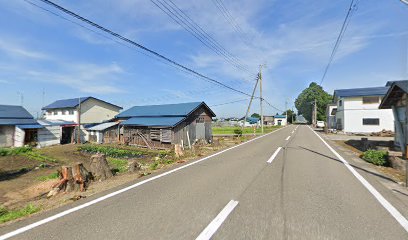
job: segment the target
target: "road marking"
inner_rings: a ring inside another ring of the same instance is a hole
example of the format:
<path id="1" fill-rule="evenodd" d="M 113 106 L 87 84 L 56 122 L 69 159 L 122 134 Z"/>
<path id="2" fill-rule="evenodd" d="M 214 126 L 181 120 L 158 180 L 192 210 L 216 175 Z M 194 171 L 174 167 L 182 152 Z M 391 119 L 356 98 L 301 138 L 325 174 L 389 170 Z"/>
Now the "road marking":
<path id="1" fill-rule="evenodd" d="M 267 162 L 268 163 L 272 163 L 272 162 L 275 158 L 279 152 L 282 148 L 283 147 L 278 147 L 278 148 L 273 154 Z"/>
<path id="2" fill-rule="evenodd" d="M 222 224 L 228 216 L 238 204 L 238 201 L 231 200 L 216 217 L 200 234 L 196 239 L 197 240 L 209 240 Z"/>
<path id="3" fill-rule="evenodd" d="M 287 127 L 282 127 L 277 130 L 255 138 L 237 145 L 221 151 L 212 155 L 203 158 L 185 165 L 179 167 L 169 171 L 152 177 L 127 187 L 98 198 L 75 207 L 64 211 L 52 216 L 46 218 L 28 225 L 5 234 L 0 236 L 0 240 L 4 240 L 22 233 L 30 230 L 39 226 L 55 220 L 64 216 L 72 213 L 100 202 L 112 197 L 130 190 L 144 184 L 157 179 L 173 173 L 183 169 L 199 163 L 226 152 L 259 139 L 286 128 Z"/>
<path id="4" fill-rule="evenodd" d="M 360 174 L 339 154 L 318 134 L 309 126 L 309 127 L 318 137 L 329 149 L 347 168 L 363 185 L 377 200 L 396 220 L 405 230 L 407 233 L 408 231 L 408 220 L 389 202 Z"/>
<path id="5" fill-rule="evenodd" d="M 291 136 L 289 136 L 285 139 L 286 141 L 290 139 Z"/>

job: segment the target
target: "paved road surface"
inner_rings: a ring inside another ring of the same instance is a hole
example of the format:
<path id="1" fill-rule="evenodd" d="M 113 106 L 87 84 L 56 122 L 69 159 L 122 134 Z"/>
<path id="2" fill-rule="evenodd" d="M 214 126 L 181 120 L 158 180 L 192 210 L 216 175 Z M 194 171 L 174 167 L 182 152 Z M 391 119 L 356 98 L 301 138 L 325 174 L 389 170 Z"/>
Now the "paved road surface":
<path id="1" fill-rule="evenodd" d="M 17 239 L 182 239 L 196 239 L 206 228 L 206 233 L 214 239 L 408 239 L 408 233 L 329 149 L 308 126 L 290 126 L 193 165 L 154 180 L 102 201 L 14 236 Z M 16 223 L 0 229 L 0 235 L 22 227 L 72 207 L 72 205 Z M 75 204 L 77 205 L 93 199 L 87 199 Z M 215 219 L 218 214 L 221 219 L 218 223 Z M 276 153 L 279 147 L 283 148 Z"/>

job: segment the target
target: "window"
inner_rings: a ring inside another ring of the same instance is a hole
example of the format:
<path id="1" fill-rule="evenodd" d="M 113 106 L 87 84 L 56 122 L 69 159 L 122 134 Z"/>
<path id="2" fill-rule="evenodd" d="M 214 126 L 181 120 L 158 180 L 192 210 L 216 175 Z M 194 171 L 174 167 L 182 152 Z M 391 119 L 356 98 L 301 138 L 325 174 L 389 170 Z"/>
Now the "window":
<path id="1" fill-rule="evenodd" d="M 53 115 L 58 115 L 58 111 L 53 111 Z"/>
<path id="2" fill-rule="evenodd" d="M 379 99 L 380 100 L 378 96 L 371 96 L 367 97 L 363 97 L 363 104 L 370 104 L 379 103 Z"/>
<path id="3" fill-rule="evenodd" d="M 63 110 L 62 113 L 62 115 L 66 115 L 66 112 L 68 112 Z"/>
<path id="4" fill-rule="evenodd" d="M 342 106 L 342 100 L 339 100 L 339 104 L 338 102 L 339 106 Z"/>
<path id="5" fill-rule="evenodd" d="M 363 125 L 379 125 L 380 123 L 380 122 L 379 118 L 363 118 Z"/>
<path id="6" fill-rule="evenodd" d="M 70 110 L 68 111 L 69 115 L 74 115 L 74 110 Z"/>
<path id="7" fill-rule="evenodd" d="M 196 123 L 204 123 L 205 122 L 205 118 L 201 116 L 196 119 Z"/>

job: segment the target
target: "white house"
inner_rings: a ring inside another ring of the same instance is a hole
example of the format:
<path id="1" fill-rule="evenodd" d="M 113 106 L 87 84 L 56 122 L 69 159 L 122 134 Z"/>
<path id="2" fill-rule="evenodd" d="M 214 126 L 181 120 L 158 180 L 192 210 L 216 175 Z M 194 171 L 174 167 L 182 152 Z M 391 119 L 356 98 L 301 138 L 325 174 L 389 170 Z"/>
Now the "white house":
<path id="1" fill-rule="evenodd" d="M 287 124 L 287 117 L 284 115 L 275 115 L 274 118 L 274 125 L 281 126 L 286 126 Z"/>
<path id="2" fill-rule="evenodd" d="M 52 121 L 60 120 L 61 121 L 74 122 L 76 125 L 63 128 L 65 135 L 72 135 L 67 139 L 76 139 L 75 134 L 78 132 L 72 129 L 80 123 L 81 127 L 81 142 L 90 140 L 86 127 L 87 127 L 113 119 L 117 115 L 118 115 L 122 107 L 107 102 L 93 97 L 81 97 L 78 98 L 58 100 L 42 108 L 45 112 L 44 116 L 45 120 Z"/>
<path id="3" fill-rule="evenodd" d="M 363 88 L 345 89 L 335 90 L 334 93 L 333 99 L 337 106 L 336 115 L 336 129 L 348 133 L 362 133 L 379 132 L 383 130 L 389 130 L 394 131 L 394 117 L 391 109 L 378 109 L 382 99 L 388 90 L 388 87 L 373 87 L 371 88 Z"/>

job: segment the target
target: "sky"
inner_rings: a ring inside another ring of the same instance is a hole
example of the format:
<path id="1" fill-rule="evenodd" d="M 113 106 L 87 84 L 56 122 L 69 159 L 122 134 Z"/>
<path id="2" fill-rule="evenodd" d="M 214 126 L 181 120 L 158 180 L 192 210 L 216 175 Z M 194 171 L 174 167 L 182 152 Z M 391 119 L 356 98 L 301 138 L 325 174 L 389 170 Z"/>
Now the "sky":
<path id="1" fill-rule="evenodd" d="M 313 1 L 295 0 L 221 0 L 230 15 L 225 14 L 219 4 L 220 0 L 171 1 L 223 48 L 224 53 L 234 57 L 234 63 L 207 47 L 167 15 L 150 0 L 125 0 L 105 1 L 55 0 L 56 3 L 72 11 L 202 74 L 246 93 L 252 92 L 260 64 L 265 65 L 262 70 L 263 82 L 263 97 L 277 109 L 264 104 L 264 115 L 274 115 L 286 107 L 293 108 L 295 97 L 312 82 L 320 81 L 351 1 L 317 0 Z M 0 83 L 1 89 L 0 104 L 22 105 L 35 116 L 41 113 L 41 107 L 60 99 L 93 96 L 126 108 L 137 105 L 142 105 L 205 101 L 219 117 L 244 116 L 249 101 L 247 96 L 216 85 L 160 61 L 140 49 L 116 39 L 37 0 L 0 0 Z M 334 60 L 322 85 L 325 90 L 332 94 L 334 89 L 384 86 L 387 81 L 408 79 L 408 6 L 397 0 L 360 0 L 351 19 Z M 255 100 L 250 112 L 260 112 L 259 100 Z M 237 62 L 247 70 L 235 66 Z M 170 0 L 159 0 L 171 4 Z M 228 102 L 236 102 L 231 104 L 219 105 Z"/>

